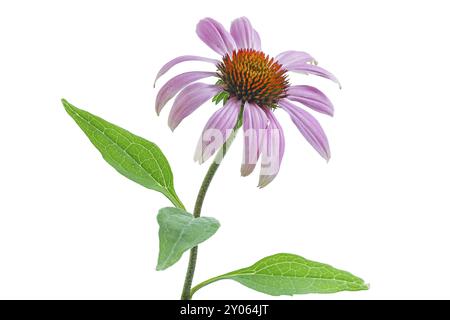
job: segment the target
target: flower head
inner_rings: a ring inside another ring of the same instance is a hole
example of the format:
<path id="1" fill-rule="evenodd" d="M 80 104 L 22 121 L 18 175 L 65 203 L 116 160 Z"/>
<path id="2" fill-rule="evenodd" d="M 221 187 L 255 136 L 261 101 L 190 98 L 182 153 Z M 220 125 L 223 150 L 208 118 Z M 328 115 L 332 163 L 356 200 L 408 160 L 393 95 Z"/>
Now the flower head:
<path id="1" fill-rule="evenodd" d="M 177 64 L 187 61 L 201 61 L 215 65 L 216 71 L 195 71 L 183 73 L 172 78 L 161 87 L 156 98 L 156 110 L 158 114 L 170 99 L 175 98 L 169 117 L 169 126 L 173 131 L 182 120 L 207 101 L 212 99 L 217 102 L 223 100 L 225 104 L 213 113 L 204 129 L 197 148 L 195 159 L 202 163 L 212 156 L 231 134 L 241 115 L 244 131 L 244 154 L 241 173 L 244 177 L 253 171 L 260 158 L 261 166 L 259 186 L 264 187 L 273 180 L 278 173 L 284 153 L 285 143 L 283 131 L 274 114 L 275 109 L 280 108 L 287 112 L 300 132 L 322 157 L 327 160 L 331 157 L 327 138 L 319 123 L 313 116 L 297 104 L 301 104 L 315 111 L 332 116 L 334 111 L 332 103 L 322 92 L 313 87 L 305 85 L 290 85 L 287 75 L 289 71 L 320 76 L 338 83 L 336 77 L 318 65 L 311 55 L 298 51 L 285 51 L 272 58 L 261 50 L 261 42 L 260 37 L 247 18 L 243 17 L 233 21 L 229 32 L 218 22 L 210 18 L 202 19 L 197 26 L 197 34 L 203 42 L 221 56 L 219 60 L 190 55 L 177 57 L 165 64 L 158 73 L 155 81 Z M 196 81 L 210 77 L 217 79 L 214 85 Z"/>
<path id="2" fill-rule="evenodd" d="M 223 59 L 218 65 L 218 76 L 221 81 L 225 92 L 243 102 L 252 102 L 262 107 L 267 106 L 274 106 L 282 98 L 286 97 L 288 85 L 287 72 L 277 61 L 260 51 L 253 49 L 240 49 L 232 52 L 232 54 L 226 54 Z"/>

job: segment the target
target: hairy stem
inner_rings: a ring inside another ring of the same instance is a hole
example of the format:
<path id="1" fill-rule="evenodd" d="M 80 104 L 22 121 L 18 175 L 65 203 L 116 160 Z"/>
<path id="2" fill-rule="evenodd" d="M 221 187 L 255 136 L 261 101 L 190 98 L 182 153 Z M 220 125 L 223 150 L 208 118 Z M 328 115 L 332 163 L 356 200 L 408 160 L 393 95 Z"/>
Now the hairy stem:
<path id="1" fill-rule="evenodd" d="M 208 189 L 215 174 L 228 150 L 235 137 L 238 130 L 242 125 L 242 117 L 243 109 L 241 106 L 240 116 L 239 114 L 238 120 L 231 134 L 218 152 L 214 160 L 210 166 L 205 176 L 197 196 L 193 214 L 195 218 L 200 217 L 203 203 Z M 191 300 L 191 288 L 196 266 L 198 251 L 198 247 L 195 247 L 190 250 L 189 262 L 186 274 L 182 293 L 181 298 L 183 300 Z"/>

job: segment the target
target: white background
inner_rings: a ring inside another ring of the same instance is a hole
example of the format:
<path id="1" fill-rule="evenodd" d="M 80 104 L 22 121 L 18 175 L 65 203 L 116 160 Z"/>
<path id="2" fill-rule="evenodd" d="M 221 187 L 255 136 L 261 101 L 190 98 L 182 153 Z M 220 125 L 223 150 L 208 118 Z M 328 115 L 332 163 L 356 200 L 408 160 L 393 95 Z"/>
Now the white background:
<path id="1" fill-rule="evenodd" d="M 321 65 L 336 74 L 344 86 L 342 90 L 326 79 L 292 75 L 293 82 L 316 85 L 332 99 L 336 108 L 335 118 L 317 115 L 328 135 L 333 157 L 327 165 L 308 145 L 285 114 L 278 113 L 287 137 L 287 149 L 279 177 L 265 189 L 257 189 L 257 173 L 245 179 L 239 176 L 242 142 L 238 139 L 212 185 L 204 206 L 204 214 L 218 218 L 223 226 L 213 238 L 201 245 L 195 282 L 251 264 L 266 255 L 288 251 L 350 271 L 371 283 L 370 291 L 294 297 L 300 299 L 450 298 L 449 215 L 450 111 L 448 77 L 450 70 L 449 25 L 447 1 L 170 1 L 77 1 L 2 1 L 0 5 L 0 131 L 1 135 L 0 266 L 0 298 L 178 299 L 187 263 L 187 256 L 166 272 L 155 272 L 158 249 L 156 210 L 170 204 L 164 197 L 123 178 L 108 166 L 61 106 L 61 97 L 160 145 L 172 164 L 177 192 L 190 209 L 207 166 L 192 162 L 194 149 L 204 123 L 216 108 L 209 102 L 181 124 L 173 134 L 167 126 L 168 107 L 157 117 L 153 108 L 157 90 L 151 86 L 159 67 L 176 55 L 195 54 L 217 58 L 216 54 L 202 43 L 195 34 L 196 21 L 209 15 L 228 27 L 232 19 L 246 14 L 260 33 L 265 51 L 273 55 L 288 49 L 308 51 Z M 214 299 L 271 298 L 230 281 L 221 281 L 200 291 L 195 298 Z M 203 63 L 186 63 L 177 67 L 159 83 L 184 70 L 212 70 Z"/>

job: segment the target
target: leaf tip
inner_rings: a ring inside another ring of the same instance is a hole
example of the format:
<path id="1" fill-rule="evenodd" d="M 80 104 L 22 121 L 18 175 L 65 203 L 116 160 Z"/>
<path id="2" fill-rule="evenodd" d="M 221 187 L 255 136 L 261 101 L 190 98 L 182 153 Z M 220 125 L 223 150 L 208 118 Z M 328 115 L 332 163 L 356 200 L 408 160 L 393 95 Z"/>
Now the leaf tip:
<path id="1" fill-rule="evenodd" d="M 166 269 L 166 268 L 162 266 L 159 264 L 158 264 L 156 268 L 156 271 L 162 271 Z"/>
<path id="2" fill-rule="evenodd" d="M 69 111 L 73 109 L 74 107 L 73 105 L 68 102 L 64 97 L 63 99 L 62 97 L 61 102 L 63 105 L 66 111 L 70 113 Z"/>
<path id="3" fill-rule="evenodd" d="M 70 105 L 68 101 L 64 98 L 61 98 L 61 102 L 65 108 L 66 107 L 69 105 Z"/>

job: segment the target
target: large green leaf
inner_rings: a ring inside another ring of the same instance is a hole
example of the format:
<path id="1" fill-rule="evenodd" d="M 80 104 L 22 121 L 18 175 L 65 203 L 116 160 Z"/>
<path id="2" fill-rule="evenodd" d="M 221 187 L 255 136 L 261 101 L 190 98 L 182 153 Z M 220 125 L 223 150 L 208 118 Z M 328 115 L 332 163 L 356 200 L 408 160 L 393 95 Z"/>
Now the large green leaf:
<path id="1" fill-rule="evenodd" d="M 368 285 L 364 281 L 348 272 L 336 269 L 329 265 L 311 261 L 297 255 L 292 254 L 280 253 L 261 259 L 252 266 L 234 271 L 208 280 L 198 285 L 192 289 L 192 295 L 198 290 L 206 285 L 219 280 L 228 279 L 234 280 L 252 289 L 274 296 L 314 293 L 333 293 L 341 291 L 347 291 L 368 290 Z"/>
<path id="2" fill-rule="evenodd" d="M 157 220 L 160 226 L 159 234 L 160 248 L 157 267 L 157 270 L 164 270 L 177 262 L 181 257 L 184 252 L 194 247 L 208 239 L 217 231 L 220 226 L 219 222 L 215 218 L 203 217 L 195 218 L 189 213 L 183 210 L 176 208 L 163 208 L 158 212 Z"/>
<path id="3" fill-rule="evenodd" d="M 63 99 L 62 102 L 66 111 L 75 121 L 102 155 L 105 160 L 121 174 L 147 188 L 163 193 L 175 206 L 184 208 L 174 189 L 172 172 L 169 164 L 166 158 L 160 149 L 153 143 L 133 134 L 86 111 L 77 108 Z"/>

